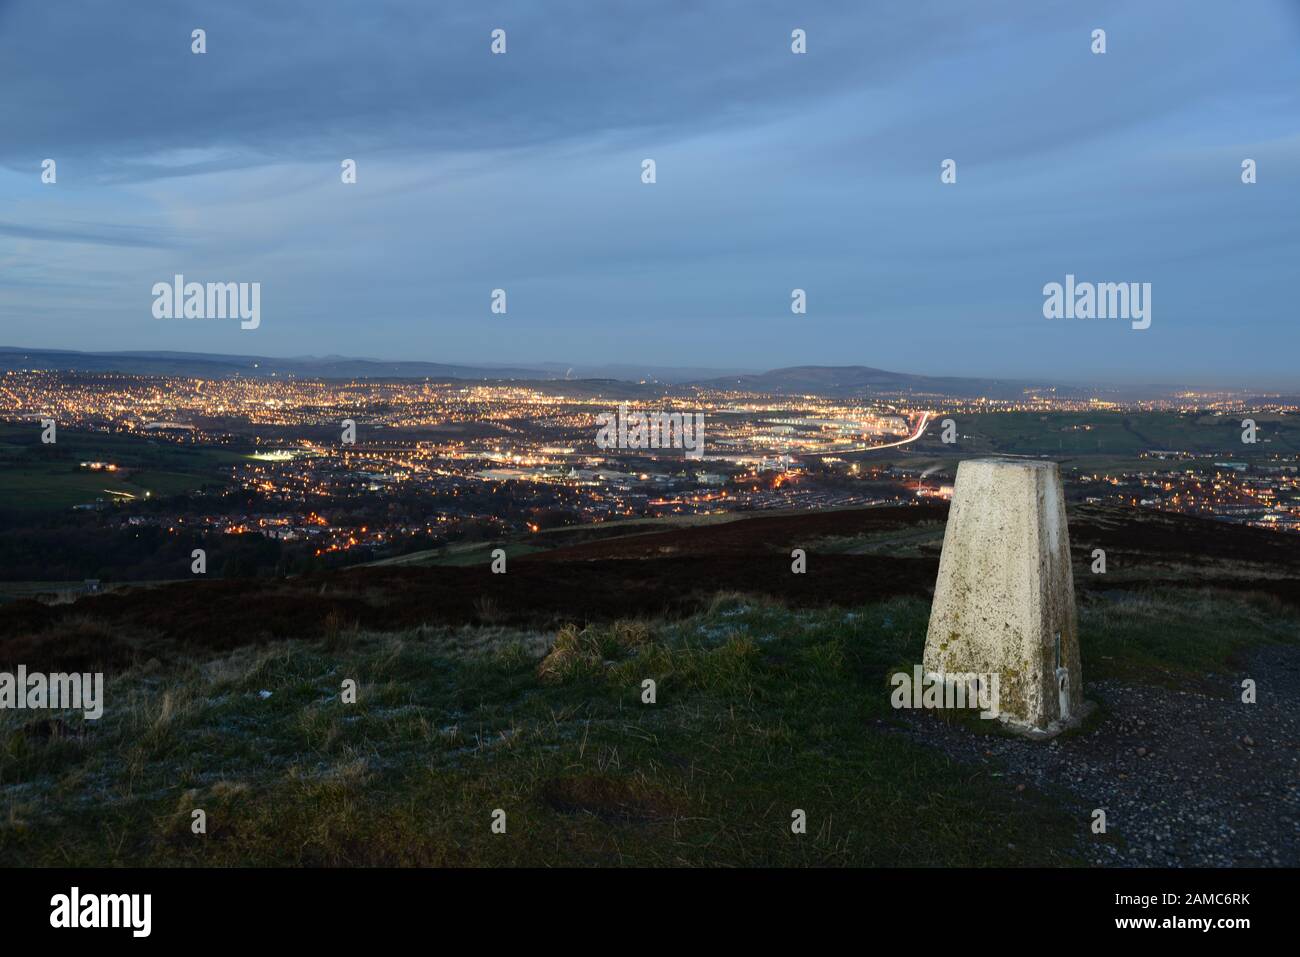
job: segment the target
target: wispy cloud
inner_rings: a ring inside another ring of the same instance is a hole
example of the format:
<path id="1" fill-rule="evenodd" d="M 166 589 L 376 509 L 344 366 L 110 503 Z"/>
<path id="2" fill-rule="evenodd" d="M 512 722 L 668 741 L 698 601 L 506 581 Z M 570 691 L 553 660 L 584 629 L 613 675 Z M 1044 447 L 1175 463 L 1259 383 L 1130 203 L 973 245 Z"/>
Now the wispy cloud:
<path id="1" fill-rule="evenodd" d="M 22 224 L 0 221 L 0 236 L 8 236 L 21 239 L 60 243 L 85 244 L 107 246 L 170 249 L 179 245 L 179 238 L 175 233 L 161 237 L 155 230 L 129 225 L 86 223 L 75 223 L 42 225 Z"/>

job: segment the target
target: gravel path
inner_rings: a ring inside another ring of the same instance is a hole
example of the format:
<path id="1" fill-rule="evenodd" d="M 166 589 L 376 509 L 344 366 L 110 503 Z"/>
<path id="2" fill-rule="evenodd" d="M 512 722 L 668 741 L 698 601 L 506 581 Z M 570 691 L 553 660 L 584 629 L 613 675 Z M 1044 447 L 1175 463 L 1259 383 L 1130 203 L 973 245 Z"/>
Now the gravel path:
<path id="1" fill-rule="evenodd" d="M 1084 857 L 1094 864 L 1112 866 L 1300 866 L 1300 645 L 1262 647 L 1248 654 L 1238 673 L 1206 674 L 1198 689 L 1184 690 L 1111 681 L 1085 682 L 1087 697 L 1103 705 L 1104 717 L 1096 727 L 1041 743 L 1007 735 L 978 735 L 920 712 L 903 712 L 902 733 L 938 748 L 958 763 L 982 765 L 1016 789 L 1035 788 L 1063 796 L 1067 807 L 1080 813 Z M 1106 810 L 1108 839 L 1089 839 L 1093 808 Z M 1241 703 L 1243 678 L 1256 681 L 1257 703 Z"/>

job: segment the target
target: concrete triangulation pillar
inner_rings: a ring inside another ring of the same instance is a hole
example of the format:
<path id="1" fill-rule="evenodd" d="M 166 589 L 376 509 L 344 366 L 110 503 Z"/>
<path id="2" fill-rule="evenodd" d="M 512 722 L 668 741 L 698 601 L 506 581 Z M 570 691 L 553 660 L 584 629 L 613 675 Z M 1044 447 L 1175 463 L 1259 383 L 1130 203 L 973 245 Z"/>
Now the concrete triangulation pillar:
<path id="1" fill-rule="evenodd" d="M 926 674 L 997 676 L 998 717 L 1009 727 L 1036 735 L 1052 734 L 1079 721 L 1085 713 L 1068 530 L 1060 474 L 1056 463 L 1006 459 L 962 460 L 958 469 L 929 623 L 923 663 Z"/>

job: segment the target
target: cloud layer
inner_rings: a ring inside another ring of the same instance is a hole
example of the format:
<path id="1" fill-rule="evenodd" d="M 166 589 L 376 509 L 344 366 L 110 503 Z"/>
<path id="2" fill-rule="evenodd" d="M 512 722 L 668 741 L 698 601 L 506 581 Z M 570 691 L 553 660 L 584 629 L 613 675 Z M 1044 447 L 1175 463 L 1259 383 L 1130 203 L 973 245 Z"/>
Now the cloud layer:
<path id="1" fill-rule="evenodd" d="M 1287 0 L 1251 0 L 1230 6 L 1173 2 L 819 4 L 813 13 L 783 3 L 691 2 L 649 4 L 372 2 L 334 9 L 307 2 L 170 3 L 146 10 L 108 1 L 64 6 L 26 0 L 0 4 L 0 341 L 14 345 L 376 355 L 437 360 L 606 362 L 761 367 L 797 363 L 860 363 L 927 373 L 1293 383 L 1299 336 L 1291 274 L 1300 256 L 1300 18 Z M 1137 334 L 1122 324 L 1053 323 L 1041 318 L 1042 287 L 1065 277 L 1153 283 L 1153 327 Z M 262 282 L 262 327 L 154 321 L 148 289 L 178 272 L 198 280 Z M 489 292 L 499 286 L 509 293 L 508 316 L 489 313 Z M 790 315 L 790 289 L 808 290 L 809 315 Z M 489 33 L 506 28 L 509 53 L 492 56 Z M 1240 162 L 1257 160 L 1259 184 L 1241 185 Z M 807 30 L 808 54 L 790 53 L 792 28 Z M 940 184 L 940 161 L 957 160 L 958 183 Z M 358 184 L 340 183 L 342 159 L 357 160 Z M 39 181 L 44 158 L 58 161 L 57 185 Z M 1108 53 L 1090 53 L 1090 32 L 1106 29 Z M 658 183 L 640 183 L 642 159 L 656 160 Z M 207 31 L 207 54 L 189 52 L 194 28 Z"/>

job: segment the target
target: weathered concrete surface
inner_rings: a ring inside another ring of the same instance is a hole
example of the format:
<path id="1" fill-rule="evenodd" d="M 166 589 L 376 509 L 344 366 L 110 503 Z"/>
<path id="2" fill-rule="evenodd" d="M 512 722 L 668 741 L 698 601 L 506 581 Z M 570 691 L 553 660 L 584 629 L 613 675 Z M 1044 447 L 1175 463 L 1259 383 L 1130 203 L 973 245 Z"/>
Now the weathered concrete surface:
<path id="1" fill-rule="evenodd" d="M 1037 734 L 1051 734 L 1079 721 L 1085 712 L 1077 632 L 1077 621 L 1065 507 L 1058 467 L 1055 463 L 1003 459 L 966 460 L 959 464 L 929 624 L 923 662 L 926 673 L 998 673 L 1000 718 L 1007 726 Z"/>

